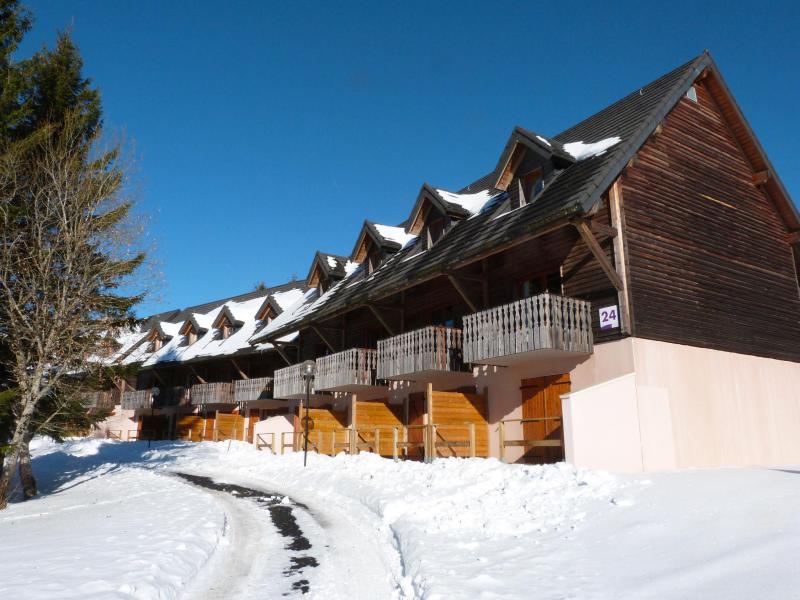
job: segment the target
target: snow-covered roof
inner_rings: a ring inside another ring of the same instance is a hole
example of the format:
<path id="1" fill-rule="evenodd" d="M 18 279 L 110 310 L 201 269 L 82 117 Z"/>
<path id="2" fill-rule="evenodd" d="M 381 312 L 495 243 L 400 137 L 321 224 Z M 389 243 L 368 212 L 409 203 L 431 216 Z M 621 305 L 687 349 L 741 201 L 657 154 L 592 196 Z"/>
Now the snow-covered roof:
<path id="1" fill-rule="evenodd" d="M 458 205 L 472 215 L 478 214 L 490 200 L 498 194 L 494 194 L 489 190 L 485 190 L 477 193 L 465 194 L 454 193 L 443 189 L 435 189 L 442 199 L 452 204 Z"/>
<path id="2" fill-rule="evenodd" d="M 304 294 L 303 290 L 299 288 L 294 288 L 289 290 L 274 293 L 271 296 L 281 309 L 283 311 L 297 302 Z"/>
<path id="3" fill-rule="evenodd" d="M 315 287 L 307 290 L 297 299 L 295 303 L 289 306 L 279 315 L 263 328 L 250 338 L 250 343 L 254 343 L 268 339 L 273 331 L 279 328 L 282 328 L 300 316 L 300 314 L 305 314 L 305 310 L 311 305 L 318 296 L 318 291 Z M 329 292 L 336 287 L 335 285 Z"/>
<path id="4" fill-rule="evenodd" d="M 407 233 L 403 227 L 394 226 L 390 226 L 374 223 L 373 225 L 377 231 L 384 239 L 399 244 L 402 248 L 408 243 L 416 238 L 417 236 Z"/>
<path id="5" fill-rule="evenodd" d="M 582 141 L 574 142 L 563 144 L 563 149 L 579 161 L 600 155 L 604 153 L 611 147 L 619 143 L 622 139 L 618 136 L 614 136 L 592 143 L 586 143 Z"/>

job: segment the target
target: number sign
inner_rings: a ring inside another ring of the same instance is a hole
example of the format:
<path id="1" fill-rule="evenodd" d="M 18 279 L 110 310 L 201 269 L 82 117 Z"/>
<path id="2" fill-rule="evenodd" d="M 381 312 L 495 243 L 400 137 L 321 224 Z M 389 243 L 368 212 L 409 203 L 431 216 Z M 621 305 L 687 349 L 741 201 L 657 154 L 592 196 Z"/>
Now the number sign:
<path id="1" fill-rule="evenodd" d="M 617 305 L 613 305 L 599 309 L 600 327 L 602 331 L 613 329 L 619 327 L 619 313 Z"/>

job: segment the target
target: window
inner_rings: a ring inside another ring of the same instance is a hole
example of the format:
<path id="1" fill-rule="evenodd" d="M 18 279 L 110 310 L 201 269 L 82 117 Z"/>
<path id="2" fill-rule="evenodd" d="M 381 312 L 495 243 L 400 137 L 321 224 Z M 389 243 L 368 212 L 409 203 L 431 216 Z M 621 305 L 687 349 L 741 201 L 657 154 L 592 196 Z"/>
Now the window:
<path id="1" fill-rule="evenodd" d="M 534 296 L 546 292 L 558 294 L 562 294 L 561 283 L 561 277 L 559 272 L 537 275 L 521 282 L 520 291 L 521 297 L 525 298 Z"/>
<path id="2" fill-rule="evenodd" d="M 446 222 L 444 218 L 440 218 L 430 222 L 427 226 L 424 234 L 424 238 L 426 241 L 426 249 L 430 249 L 442 236 L 446 227 Z"/>
<path id="3" fill-rule="evenodd" d="M 521 177 L 523 190 L 525 195 L 525 203 L 530 203 L 543 189 L 544 185 L 544 181 L 541 168 L 537 168 L 525 174 Z"/>
<path id="4" fill-rule="evenodd" d="M 226 321 L 222 325 L 220 329 L 222 339 L 227 339 L 234 332 L 234 328 Z"/>

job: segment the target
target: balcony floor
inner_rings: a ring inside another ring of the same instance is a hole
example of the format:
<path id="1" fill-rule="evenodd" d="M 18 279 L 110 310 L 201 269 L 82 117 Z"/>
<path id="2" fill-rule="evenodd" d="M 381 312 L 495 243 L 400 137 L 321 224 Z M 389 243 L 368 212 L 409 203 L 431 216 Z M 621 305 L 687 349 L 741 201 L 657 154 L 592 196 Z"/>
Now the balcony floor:
<path id="1" fill-rule="evenodd" d="M 511 367 L 529 364 L 539 364 L 561 368 L 561 372 L 567 372 L 591 356 L 592 353 L 577 352 L 554 349 L 541 349 L 474 361 L 473 364 L 480 365 Z"/>
<path id="2" fill-rule="evenodd" d="M 340 392 L 356 393 L 357 394 L 362 393 L 366 394 L 373 393 L 385 393 L 389 390 L 388 386 L 356 384 L 348 384 L 327 388 L 319 388 L 319 391 Z"/>
<path id="3" fill-rule="evenodd" d="M 387 378 L 387 380 L 394 381 L 408 381 L 415 382 L 419 381 L 439 385 L 468 384 L 473 380 L 473 375 L 472 371 L 455 371 L 433 370 L 426 370 L 418 372 L 409 373 Z"/>

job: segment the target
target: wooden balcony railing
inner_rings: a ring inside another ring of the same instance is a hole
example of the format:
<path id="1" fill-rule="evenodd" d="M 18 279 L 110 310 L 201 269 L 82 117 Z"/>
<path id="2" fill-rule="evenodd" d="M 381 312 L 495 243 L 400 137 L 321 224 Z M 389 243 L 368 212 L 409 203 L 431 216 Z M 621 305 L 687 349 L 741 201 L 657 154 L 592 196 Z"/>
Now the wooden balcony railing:
<path id="1" fill-rule="evenodd" d="M 462 330 L 440 326 L 430 326 L 424 328 L 395 336 L 378 342 L 377 359 L 377 379 L 397 379 L 403 376 L 428 371 L 464 371 L 464 362 L 462 356 Z"/>
<path id="2" fill-rule="evenodd" d="M 243 402 L 267 399 L 272 398 L 273 378 L 269 377 L 262 377 L 240 380 L 235 382 L 234 394 L 236 402 Z"/>
<path id="3" fill-rule="evenodd" d="M 350 388 L 357 388 L 361 386 L 376 386 L 377 350 L 372 349 L 354 348 L 317 359 L 316 364 L 317 371 L 314 385 L 317 390 L 331 390 L 346 391 Z"/>
<path id="4" fill-rule="evenodd" d="M 274 373 L 274 397 L 278 399 L 285 399 L 300 398 L 304 397 L 306 392 L 305 381 L 302 375 L 302 363 L 276 370 Z M 312 380 L 310 392 L 314 394 L 315 388 L 315 382 Z"/>
<path id="5" fill-rule="evenodd" d="M 90 409 L 102 410 L 105 409 L 113 409 L 116 403 L 118 403 L 120 399 L 119 390 L 106 390 L 104 391 L 98 391 L 88 392 L 83 395 L 83 401 L 85 406 Z"/>
<path id="6" fill-rule="evenodd" d="M 151 407 L 152 394 L 150 389 L 145 390 L 134 390 L 123 392 L 121 408 L 129 410 L 144 409 Z"/>
<path id="7" fill-rule="evenodd" d="M 215 382 L 217 383 L 197 384 L 192 386 L 190 390 L 190 398 L 191 404 L 197 406 L 211 404 L 233 404 L 236 402 L 234 392 L 234 384 L 231 382 Z"/>
<path id="8" fill-rule="evenodd" d="M 186 387 L 179 386 L 173 387 L 165 387 L 159 389 L 159 394 L 153 398 L 153 404 L 154 408 L 161 408 L 179 406 L 185 406 L 189 404 L 189 391 Z"/>
<path id="9" fill-rule="evenodd" d="M 463 317 L 464 347 L 464 361 L 470 363 L 481 363 L 505 356 L 538 350 L 552 349 L 580 353 L 591 353 L 593 348 L 593 338 L 591 326 L 591 307 L 589 302 L 548 293 L 544 293 Z"/>

